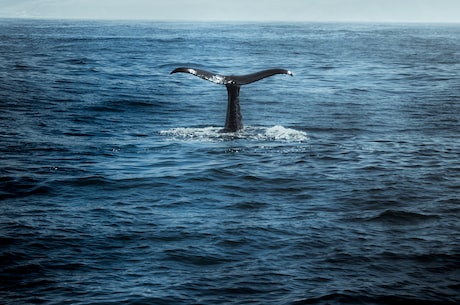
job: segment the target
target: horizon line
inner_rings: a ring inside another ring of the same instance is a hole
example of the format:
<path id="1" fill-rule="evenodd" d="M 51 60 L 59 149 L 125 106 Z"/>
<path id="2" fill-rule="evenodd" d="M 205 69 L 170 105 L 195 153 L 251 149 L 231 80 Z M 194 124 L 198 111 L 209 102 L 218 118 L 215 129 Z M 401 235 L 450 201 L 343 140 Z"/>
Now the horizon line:
<path id="1" fill-rule="evenodd" d="M 429 20 L 356 20 L 352 19 L 348 20 L 344 19 L 336 20 L 331 19 L 331 20 L 324 19 L 324 20 L 288 20 L 271 19 L 251 20 L 217 19 L 179 19 L 131 18 L 102 18 L 104 17 L 97 18 L 91 17 L 87 18 L 83 17 L 51 17 L 29 16 L 20 16 L 14 17 L 0 16 L 0 19 L 19 20 L 40 20 L 47 21 L 45 20 L 78 21 L 98 21 L 129 22 L 150 22 L 173 23 L 339 23 L 374 24 L 421 24 L 460 25 L 460 21 L 455 21 L 449 20 L 445 21 L 433 20 L 427 21 Z"/>

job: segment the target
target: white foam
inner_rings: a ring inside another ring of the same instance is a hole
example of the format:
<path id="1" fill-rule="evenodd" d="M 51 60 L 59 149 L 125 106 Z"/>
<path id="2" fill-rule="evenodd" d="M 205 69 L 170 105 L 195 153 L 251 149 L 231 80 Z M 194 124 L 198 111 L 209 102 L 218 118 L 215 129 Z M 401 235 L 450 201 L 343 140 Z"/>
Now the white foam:
<path id="1" fill-rule="evenodd" d="M 192 140 L 211 141 L 220 138 L 222 134 L 218 132 L 222 129 L 221 128 L 215 127 L 206 127 L 202 128 L 175 128 L 159 131 L 160 135 L 168 136 L 174 138 L 172 139 Z"/>
<path id="2" fill-rule="evenodd" d="M 269 128 L 265 127 L 259 127 L 249 126 L 237 132 L 221 132 L 222 128 L 218 127 L 188 128 L 175 128 L 159 131 L 160 135 L 169 137 L 173 140 L 204 142 L 224 141 L 231 140 L 242 139 L 254 141 L 270 141 L 293 142 L 303 142 L 308 140 L 307 132 L 305 132 L 277 125 Z"/>
<path id="3" fill-rule="evenodd" d="M 265 135 L 268 137 L 275 140 L 282 140 L 292 142 L 300 142 L 308 140 L 308 138 L 306 132 L 300 131 L 294 129 L 288 128 L 278 125 L 275 126 L 267 129 L 266 128 Z"/>

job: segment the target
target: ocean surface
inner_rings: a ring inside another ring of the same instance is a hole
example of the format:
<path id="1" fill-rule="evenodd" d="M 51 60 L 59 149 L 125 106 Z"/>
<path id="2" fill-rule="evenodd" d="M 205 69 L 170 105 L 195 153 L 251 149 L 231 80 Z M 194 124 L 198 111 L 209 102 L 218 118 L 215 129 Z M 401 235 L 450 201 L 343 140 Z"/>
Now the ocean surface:
<path id="1" fill-rule="evenodd" d="M 0 23 L 0 304 L 265 304 L 299 305 L 308 304 L 460 304 L 460 25 L 387 24 L 243 23 L 180 23 L 31 20 L 2 19 Z M 182 65 L 228 74 L 244 74 L 270 68 L 290 69 L 295 76 L 278 75 L 242 87 L 240 98 L 245 129 L 236 133 L 219 133 L 225 122 L 227 95 L 225 88 L 186 74 L 169 74 Z"/>

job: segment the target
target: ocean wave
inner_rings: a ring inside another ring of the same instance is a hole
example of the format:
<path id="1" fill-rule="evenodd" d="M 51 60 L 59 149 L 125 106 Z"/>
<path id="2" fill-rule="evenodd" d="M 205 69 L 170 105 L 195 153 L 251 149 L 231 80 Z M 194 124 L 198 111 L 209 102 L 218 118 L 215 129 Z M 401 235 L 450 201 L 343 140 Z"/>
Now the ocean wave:
<path id="1" fill-rule="evenodd" d="M 159 131 L 160 135 L 169 137 L 173 140 L 189 141 L 196 142 L 216 142 L 221 141 L 236 140 L 240 139 L 254 141 L 269 141 L 292 142 L 304 142 L 308 140 L 308 137 L 306 132 L 284 127 L 279 125 L 271 127 L 261 127 L 249 126 L 238 132 L 221 132 L 222 128 L 220 127 L 185 128 L 175 128 Z"/>
<path id="2" fill-rule="evenodd" d="M 398 210 L 385 210 L 385 211 L 376 216 L 373 217 L 369 220 L 376 221 L 402 224 L 417 223 L 420 221 L 423 221 L 431 219 L 436 219 L 439 217 L 435 215 L 429 215 L 418 213 L 408 211 Z"/>
<path id="3" fill-rule="evenodd" d="M 22 177 L 18 178 L 12 177 L 0 177 L 0 198 L 3 199 L 14 198 L 18 198 L 30 196 L 35 195 L 46 195 L 51 193 L 52 189 L 42 181 L 40 180 L 27 177 Z"/>
<path id="4" fill-rule="evenodd" d="M 302 299 L 294 301 L 291 305 L 319 304 L 317 305 L 330 304 L 372 304 L 376 305 L 391 304 L 397 305 L 401 304 L 433 305 L 450 304 L 454 304 L 456 303 L 444 300 L 436 300 L 415 298 L 411 297 L 395 296 L 389 296 L 385 295 L 379 296 L 357 295 L 338 293 L 331 293 L 333 294 L 326 295 L 319 297 L 306 299 Z"/>

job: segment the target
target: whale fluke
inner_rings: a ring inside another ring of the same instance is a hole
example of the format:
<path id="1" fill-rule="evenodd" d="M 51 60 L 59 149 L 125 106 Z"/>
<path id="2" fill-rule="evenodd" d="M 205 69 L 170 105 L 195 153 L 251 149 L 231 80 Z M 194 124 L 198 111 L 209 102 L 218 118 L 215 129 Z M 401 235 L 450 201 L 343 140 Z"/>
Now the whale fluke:
<path id="1" fill-rule="evenodd" d="M 252 83 L 277 74 L 285 74 L 293 76 L 292 72 L 284 69 L 269 69 L 246 75 L 231 75 L 229 76 L 217 74 L 203 70 L 194 68 L 181 67 L 173 70 L 170 74 L 179 73 L 188 73 L 209 81 L 218 84 L 226 85 L 228 94 L 228 103 L 226 120 L 224 132 L 234 132 L 243 128 L 241 110 L 240 112 L 239 98 L 240 86 Z"/>

